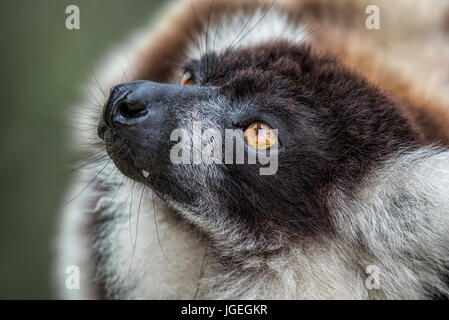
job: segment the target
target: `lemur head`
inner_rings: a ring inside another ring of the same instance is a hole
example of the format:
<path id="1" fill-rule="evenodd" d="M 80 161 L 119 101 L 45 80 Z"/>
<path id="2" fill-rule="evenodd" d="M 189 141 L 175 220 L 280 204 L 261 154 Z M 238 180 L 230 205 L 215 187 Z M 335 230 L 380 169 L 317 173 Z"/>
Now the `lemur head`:
<path id="1" fill-rule="evenodd" d="M 178 82 L 165 84 L 147 81 L 138 81 L 121 84 L 112 88 L 98 128 L 99 135 L 106 143 L 108 153 L 120 170 L 128 177 L 148 186 L 189 221 L 196 225 L 212 238 L 229 240 L 236 239 L 245 245 L 257 243 L 257 249 L 264 251 L 278 249 L 294 237 L 311 237 L 333 233 L 333 218 L 328 208 L 328 195 L 336 187 L 350 192 L 362 177 L 381 161 L 401 148 L 416 145 L 420 138 L 408 120 L 381 91 L 347 68 L 331 56 L 317 52 L 309 44 L 280 39 L 246 46 L 216 50 L 185 62 Z M 238 154 L 239 146 L 243 152 L 243 164 Z M 229 139 L 229 129 L 233 134 Z"/>

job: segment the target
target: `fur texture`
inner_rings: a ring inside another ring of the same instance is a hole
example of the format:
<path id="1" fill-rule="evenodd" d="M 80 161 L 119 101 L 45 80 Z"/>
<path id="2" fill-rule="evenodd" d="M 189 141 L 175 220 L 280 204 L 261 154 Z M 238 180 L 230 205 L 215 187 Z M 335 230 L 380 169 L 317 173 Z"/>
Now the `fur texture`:
<path id="1" fill-rule="evenodd" d="M 124 69 L 138 79 L 173 82 L 180 71 L 176 66 L 194 60 L 203 65 L 202 83 L 221 87 L 220 97 L 185 114 L 178 113 L 185 122 L 199 118 L 214 124 L 213 113 L 205 117 L 200 110 L 223 110 L 231 97 L 242 101 L 250 95 L 264 94 L 263 88 L 271 88 L 278 104 L 285 105 L 283 122 L 315 130 L 298 132 L 293 141 L 303 141 L 307 147 L 294 163 L 304 163 L 300 185 L 285 172 L 269 184 L 283 190 L 282 183 L 289 193 L 273 197 L 262 216 L 251 217 L 254 207 L 243 198 L 238 205 L 216 199 L 206 175 L 199 186 L 203 196 L 193 205 L 186 205 L 167 195 L 162 202 L 149 188 L 122 175 L 109 160 L 97 161 L 83 170 L 74 188 L 79 191 L 88 183 L 88 187 L 63 212 L 57 268 L 59 290 L 64 297 L 89 298 L 140 298 L 345 299 L 415 299 L 448 297 L 449 152 L 444 149 L 449 143 L 449 112 L 442 101 L 449 101 L 443 89 L 448 76 L 439 70 L 428 72 L 421 70 L 423 63 L 442 58 L 437 43 L 428 42 L 429 54 L 398 63 L 400 56 L 394 44 L 403 35 L 389 34 L 388 28 L 409 33 L 420 25 L 424 34 L 448 32 L 424 10 L 415 25 L 393 26 L 395 8 L 380 1 L 382 28 L 378 35 L 363 28 L 364 4 L 359 2 L 305 1 L 278 4 L 216 0 L 191 2 L 174 8 L 150 41 L 143 31 L 105 66 L 97 80 L 105 87 L 121 82 Z M 240 188 L 231 196 L 238 199 L 242 192 L 255 198 L 276 192 L 250 183 L 231 173 Z M 82 278 L 80 291 L 65 290 L 64 271 L 67 265 L 79 265 Z M 370 290 L 366 284 L 368 266 L 380 269 L 380 288 Z M 92 150 L 102 151 L 101 143 L 92 130 L 82 130 L 82 144 L 96 143 Z M 316 113 L 305 108 L 296 120 L 297 108 L 288 109 L 287 97 L 315 107 Z M 187 167 L 174 174 L 178 177 L 202 176 L 202 172 Z M 243 219 L 230 219 L 230 212 L 246 212 Z M 221 170 L 211 169 L 210 175 L 220 182 Z M 404 2 L 400 6 L 404 11 L 418 12 Z M 93 100 L 105 101 L 99 91 Z M 101 114 L 97 109 L 94 115 L 95 125 Z M 431 85 L 427 81 L 432 74 L 437 78 Z M 298 199 L 294 205 L 281 199 Z M 304 211 L 309 219 L 297 219 Z M 270 60 L 270 69 L 260 65 Z M 297 90 L 307 94 L 291 96 Z M 417 34 L 417 42 L 426 36 Z"/>

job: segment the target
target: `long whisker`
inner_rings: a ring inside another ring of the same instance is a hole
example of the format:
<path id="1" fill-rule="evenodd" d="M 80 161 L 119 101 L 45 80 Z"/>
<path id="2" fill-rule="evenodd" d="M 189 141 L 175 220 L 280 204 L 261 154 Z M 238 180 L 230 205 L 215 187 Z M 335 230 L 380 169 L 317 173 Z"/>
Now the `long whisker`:
<path id="1" fill-rule="evenodd" d="M 131 223 L 132 219 L 132 211 L 133 197 L 133 193 L 134 187 L 136 183 L 134 180 L 131 187 L 130 198 L 130 202 L 128 218 L 129 231 L 130 235 L 131 244 L 133 248 L 133 250 L 135 250 L 133 238 L 132 233 L 132 227 Z"/>
<path id="2" fill-rule="evenodd" d="M 209 248 L 209 242 L 207 242 L 204 253 L 200 270 L 196 291 L 192 299 L 196 299 L 198 296 L 200 288 L 201 283 L 201 279 L 203 278 L 205 272 L 207 260 L 207 256 Z"/>
<path id="3" fill-rule="evenodd" d="M 208 77 L 209 69 L 209 59 L 208 54 L 209 56 L 208 47 L 209 29 L 210 25 L 210 21 L 212 13 L 212 10 L 215 2 L 213 1 L 212 1 L 210 6 L 209 7 L 207 23 L 205 37 L 205 42 L 206 50 L 205 54 L 206 62 L 206 70 L 205 75 L 206 73 L 206 78 Z"/>
<path id="4" fill-rule="evenodd" d="M 141 195 L 140 197 L 138 211 L 136 219 L 136 225 L 135 238 L 135 242 L 133 246 L 133 250 L 132 254 L 129 268 L 128 272 L 128 276 L 130 274 L 132 267 L 133 260 L 134 258 L 137 245 L 138 230 L 140 214 L 141 204 L 143 196 L 146 187 L 147 186 L 143 185 Z"/>
<path id="5" fill-rule="evenodd" d="M 201 22 L 199 19 L 194 6 L 193 2 L 191 0 L 191 7 L 193 16 L 195 20 L 195 23 L 199 25 L 197 26 L 201 26 L 202 23 Z M 203 56 L 204 54 L 204 52 L 201 40 L 199 41 L 198 42 L 199 49 L 200 51 L 200 56 Z"/>
<path id="6" fill-rule="evenodd" d="M 161 242 L 159 234 L 157 218 L 157 212 L 155 204 L 155 195 L 154 192 L 151 196 L 152 203 L 153 207 L 153 213 L 155 226 L 156 232 L 157 237 L 160 249 L 163 255 L 172 268 L 173 267 L 174 267 L 173 263 L 170 260 L 166 254 Z M 147 194 L 149 197 L 148 193 Z"/>
<path id="7" fill-rule="evenodd" d="M 238 40 L 239 37 L 244 31 L 250 22 L 251 22 L 255 15 L 258 9 L 256 7 L 251 13 L 247 20 L 243 25 L 240 31 L 235 37 L 229 46 L 229 49 L 225 51 L 230 52 L 233 47 L 234 42 Z"/>
<path id="8" fill-rule="evenodd" d="M 97 77 L 92 67 L 91 68 L 90 70 L 93 77 L 97 83 L 98 85 L 98 87 L 101 91 L 105 99 L 107 99 L 107 95 L 104 90 Z"/>
<path id="9" fill-rule="evenodd" d="M 124 174 L 123 176 L 122 174 L 122 178 L 121 182 L 114 193 L 111 199 L 112 200 L 114 200 L 120 189 L 124 182 L 125 178 Z"/>
<path id="10" fill-rule="evenodd" d="M 256 23 L 256 24 L 249 29 L 235 44 L 230 46 L 230 48 L 226 51 L 230 52 L 244 39 L 263 21 L 269 12 L 272 8 L 275 2 L 275 0 L 272 0 L 272 1 L 268 7 L 265 11 L 263 15 Z"/>
<path id="11" fill-rule="evenodd" d="M 77 193 L 74 197 L 67 202 L 62 205 L 65 206 L 69 204 L 73 201 L 87 189 L 96 179 L 104 170 L 110 163 L 113 160 L 109 159 L 107 162 L 97 173 L 82 190 Z"/>

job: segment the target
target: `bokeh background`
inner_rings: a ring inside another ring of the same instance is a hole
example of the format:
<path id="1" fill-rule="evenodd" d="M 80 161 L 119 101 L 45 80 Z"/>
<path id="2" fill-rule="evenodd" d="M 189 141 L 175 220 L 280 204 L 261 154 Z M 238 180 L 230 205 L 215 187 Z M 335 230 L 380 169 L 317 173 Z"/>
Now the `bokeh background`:
<path id="1" fill-rule="evenodd" d="M 151 18 L 156 16 L 165 1 L 157 0 L 69 0 L 1 0 L 1 48 L 0 53 L 1 69 L 0 164 L 0 299 L 48 299 L 57 298 L 52 289 L 52 279 L 53 243 L 57 228 L 56 224 L 62 201 L 72 176 L 67 173 L 79 155 L 74 154 L 70 145 L 71 132 L 67 120 L 74 105 L 79 102 L 87 81 L 97 63 L 106 52 L 125 39 L 135 29 L 147 25 Z M 80 7 L 80 30 L 67 30 L 65 26 L 66 15 L 65 8 L 72 3 Z"/>

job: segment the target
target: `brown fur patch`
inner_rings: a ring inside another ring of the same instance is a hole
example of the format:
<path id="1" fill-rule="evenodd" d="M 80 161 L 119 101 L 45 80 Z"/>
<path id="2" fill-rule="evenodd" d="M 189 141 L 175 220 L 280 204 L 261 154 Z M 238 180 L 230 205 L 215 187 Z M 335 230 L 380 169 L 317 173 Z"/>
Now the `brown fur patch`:
<path id="1" fill-rule="evenodd" d="M 427 143 L 435 143 L 449 146 L 449 107 L 445 105 L 436 97 L 430 97 L 414 83 L 403 78 L 393 67 L 389 66 L 387 60 L 375 56 L 375 49 L 366 45 L 359 45 L 353 41 L 342 42 L 335 38 L 334 42 L 329 40 L 323 49 L 321 38 L 313 45 L 326 52 L 330 52 L 340 59 L 347 67 L 361 75 L 391 97 L 409 118 L 411 122 L 416 124 L 426 139 Z"/>

